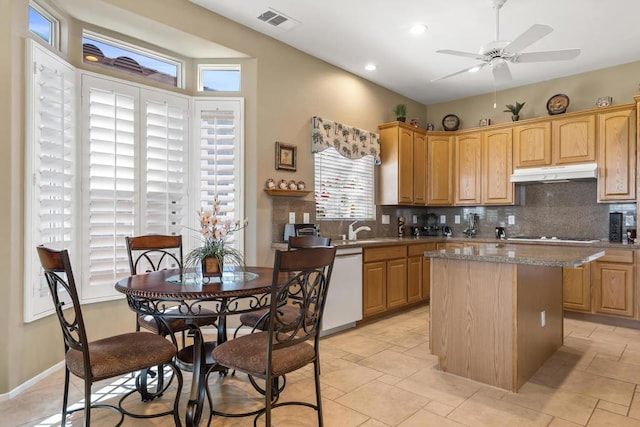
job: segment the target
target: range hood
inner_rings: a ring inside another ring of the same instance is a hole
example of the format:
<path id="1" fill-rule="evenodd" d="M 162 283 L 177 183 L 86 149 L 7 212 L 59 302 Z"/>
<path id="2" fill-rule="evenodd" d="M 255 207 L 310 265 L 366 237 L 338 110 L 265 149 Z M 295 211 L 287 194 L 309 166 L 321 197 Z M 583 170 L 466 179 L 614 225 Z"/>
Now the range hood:
<path id="1" fill-rule="evenodd" d="M 584 164 L 579 164 L 556 166 L 533 168 L 515 169 L 510 178 L 510 182 L 515 183 L 530 183 L 541 182 L 545 183 L 562 182 L 573 180 L 593 179 L 597 178 L 597 163 L 586 163 Z"/>

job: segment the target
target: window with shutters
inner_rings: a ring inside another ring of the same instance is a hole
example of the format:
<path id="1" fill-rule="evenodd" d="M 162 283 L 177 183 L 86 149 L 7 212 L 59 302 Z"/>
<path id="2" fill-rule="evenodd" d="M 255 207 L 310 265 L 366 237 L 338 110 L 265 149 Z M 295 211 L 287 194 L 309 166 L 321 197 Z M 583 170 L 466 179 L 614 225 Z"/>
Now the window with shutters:
<path id="1" fill-rule="evenodd" d="M 366 156 L 359 159 L 350 159 L 342 156 L 333 148 L 329 148 L 313 154 L 314 162 L 314 170 L 316 215 L 317 219 L 348 219 L 375 220 L 374 185 L 374 156 Z"/>
<path id="2" fill-rule="evenodd" d="M 77 198 L 75 160 L 76 97 L 74 68 L 33 41 L 26 39 L 27 73 L 25 96 L 27 111 L 26 117 L 25 172 L 25 270 L 24 315 L 25 321 L 35 320 L 53 312 L 53 307 L 46 282 L 42 274 L 35 247 L 42 244 L 59 249 L 68 248 L 73 261 L 77 260 L 75 246 L 77 228 L 73 226 L 77 219 L 75 202 Z"/>

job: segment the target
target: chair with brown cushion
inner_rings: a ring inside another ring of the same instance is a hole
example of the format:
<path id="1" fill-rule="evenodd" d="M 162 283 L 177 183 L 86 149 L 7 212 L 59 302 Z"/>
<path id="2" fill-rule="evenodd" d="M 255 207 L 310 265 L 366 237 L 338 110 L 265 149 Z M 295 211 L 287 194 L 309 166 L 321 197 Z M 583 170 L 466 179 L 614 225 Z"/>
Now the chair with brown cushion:
<path id="1" fill-rule="evenodd" d="M 301 405 L 313 408 L 317 413 L 319 427 L 323 425 L 319 375 L 319 333 L 336 251 L 335 246 L 325 246 L 286 251 L 276 251 L 267 327 L 265 331 L 257 332 L 239 337 L 221 344 L 213 350 L 212 355 L 215 362 L 265 381 L 265 406 L 260 410 L 242 415 L 256 415 L 255 425 L 259 416 L 264 413 L 267 427 L 271 426 L 271 409 L 285 405 Z M 301 368 L 309 364 L 313 364 L 315 385 L 316 403 L 287 401 L 278 403 L 279 394 L 274 393 L 273 387 L 277 384 L 276 379 Z M 291 318 L 280 313 L 280 308 L 285 301 L 296 309 L 296 315 Z M 212 409 L 212 414 L 222 414 Z M 213 404 L 209 395 L 209 404 Z M 237 416 L 240 414 L 224 414 Z"/>
<path id="2" fill-rule="evenodd" d="M 239 319 L 241 324 L 234 333 L 234 338 L 236 337 L 239 330 L 243 327 L 247 327 L 252 329 L 252 331 L 259 330 L 266 330 L 268 322 L 266 318 L 269 310 L 266 309 L 242 314 Z M 316 236 L 290 236 L 288 242 L 288 249 L 292 250 L 303 248 L 307 248 L 325 246 L 329 246 L 331 243 L 331 238 Z M 291 319 L 293 316 L 297 315 L 297 311 L 286 305 L 280 308 L 280 312 L 283 317 Z"/>
<path id="3" fill-rule="evenodd" d="M 62 331 L 64 341 L 65 361 L 65 377 L 61 426 L 66 424 L 67 414 L 84 409 L 83 425 L 90 426 L 91 408 L 106 408 L 118 411 L 121 418 L 116 425 L 121 425 L 125 415 L 137 418 L 147 418 L 172 415 L 177 426 L 181 425 L 178 412 L 179 399 L 183 383 L 182 374 L 173 361 L 176 354 L 176 348 L 172 343 L 159 335 L 146 332 L 135 332 L 122 334 L 94 341 L 88 342 L 80 304 L 67 250 L 57 251 L 40 245 L 37 250 Z M 91 389 L 94 382 L 143 370 L 159 365 L 170 366 L 178 383 L 172 410 L 153 414 L 135 414 L 123 408 L 123 401 L 136 390 L 132 390 L 124 395 L 118 402 L 118 406 L 103 404 L 91 404 Z M 67 410 L 70 373 L 84 380 L 84 397 L 85 407 L 72 410 Z M 71 300 L 72 309 L 67 309 L 65 302 Z"/>
<path id="4" fill-rule="evenodd" d="M 143 235 L 142 236 L 130 237 L 125 237 L 131 275 L 135 275 L 167 268 L 183 268 L 182 235 Z M 151 316 L 137 316 L 136 330 L 140 330 L 140 327 L 163 336 L 169 336 L 177 347 L 177 340 L 174 333 L 182 332 L 182 338 L 181 342 L 183 349 L 185 345 L 185 332 L 190 328 L 183 318 L 173 318 L 165 320 Z M 194 323 L 198 326 L 216 326 L 217 317 L 213 311 L 203 309 L 201 313 L 205 316 L 197 318 Z"/>

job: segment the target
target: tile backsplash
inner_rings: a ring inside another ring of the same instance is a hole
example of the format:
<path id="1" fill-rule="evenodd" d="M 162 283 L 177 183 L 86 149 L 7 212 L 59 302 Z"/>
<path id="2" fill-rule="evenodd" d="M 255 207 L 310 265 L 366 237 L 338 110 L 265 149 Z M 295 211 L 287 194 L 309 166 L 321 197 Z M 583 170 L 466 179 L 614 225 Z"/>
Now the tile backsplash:
<path id="1" fill-rule="evenodd" d="M 623 232 L 628 228 L 636 228 L 636 203 L 597 204 L 597 184 L 594 180 L 562 183 L 517 185 L 516 189 L 520 198 L 520 204 L 515 206 L 436 207 L 376 206 L 376 221 L 359 221 L 356 226 L 367 225 L 373 230 L 359 233 L 358 238 L 387 237 L 398 236 L 398 217 L 403 216 L 407 219 L 405 235 L 410 235 L 410 226 L 425 226 L 425 216 L 429 213 L 435 213 L 439 219 L 443 214 L 446 218 L 446 224 L 452 228 L 454 236 L 461 236 L 468 223 L 468 214 L 473 213 L 479 214 L 479 230 L 478 237 L 494 237 L 495 226 L 504 226 L 508 236 L 521 235 L 537 235 L 566 237 L 608 239 L 609 212 L 621 212 L 623 216 Z M 319 224 L 321 235 L 337 240 L 346 233 L 351 220 L 331 220 L 315 221 L 315 202 L 285 197 L 273 197 L 272 230 L 273 241 L 283 241 L 284 224 L 288 222 L 289 212 L 296 212 L 296 222 L 303 222 L 303 213 L 309 213 L 310 222 Z M 390 224 L 381 224 L 382 215 L 390 215 Z M 515 219 L 514 224 L 507 223 L 510 215 Z M 455 223 L 456 214 L 460 217 L 460 224 Z M 417 222 L 413 223 L 414 215 Z"/>

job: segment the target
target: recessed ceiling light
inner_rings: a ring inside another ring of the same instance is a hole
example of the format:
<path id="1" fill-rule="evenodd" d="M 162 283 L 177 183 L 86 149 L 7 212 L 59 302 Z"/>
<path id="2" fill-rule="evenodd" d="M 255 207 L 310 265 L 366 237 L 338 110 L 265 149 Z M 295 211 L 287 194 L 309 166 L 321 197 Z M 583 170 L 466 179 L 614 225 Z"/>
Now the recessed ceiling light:
<path id="1" fill-rule="evenodd" d="M 365 66 L 365 70 L 369 71 L 373 71 L 377 69 L 377 66 L 374 64 L 368 64 Z"/>
<path id="2" fill-rule="evenodd" d="M 413 26 L 412 26 L 410 30 L 410 33 L 414 35 L 419 35 L 423 33 L 427 30 L 427 26 L 423 24 L 417 24 Z"/>
<path id="3" fill-rule="evenodd" d="M 477 67 L 474 67 L 468 70 L 468 72 L 473 73 L 479 71 L 481 67 L 479 66 L 475 66 Z"/>

